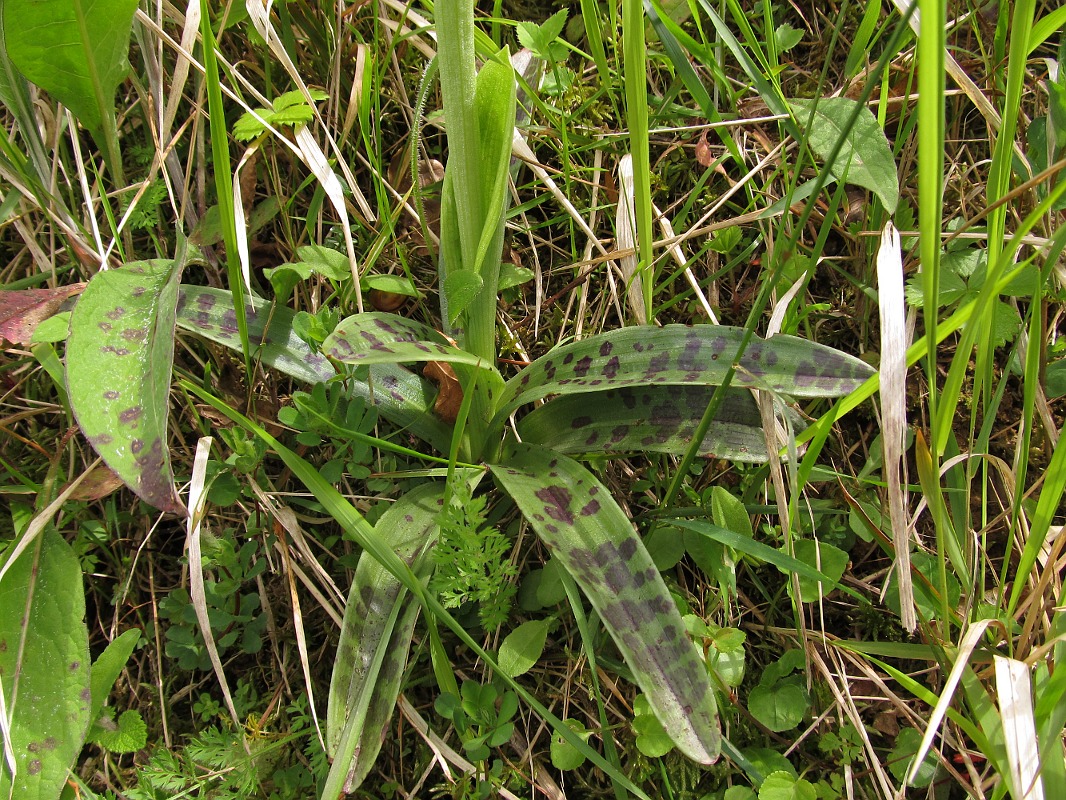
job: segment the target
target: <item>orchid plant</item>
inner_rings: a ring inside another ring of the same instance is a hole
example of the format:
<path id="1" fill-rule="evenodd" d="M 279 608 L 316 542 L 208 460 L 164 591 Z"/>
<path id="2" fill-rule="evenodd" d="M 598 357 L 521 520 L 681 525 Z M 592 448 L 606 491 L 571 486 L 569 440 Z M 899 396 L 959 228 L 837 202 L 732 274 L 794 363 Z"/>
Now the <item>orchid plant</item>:
<path id="1" fill-rule="evenodd" d="M 82 430 L 105 461 L 143 500 L 169 512 L 186 513 L 174 487 L 165 432 L 175 326 L 240 351 L 244 332 L 257 360 L 307 384 L 338 381 L 375 408 L 378 415 L 443 453 L 448 478 L 424 484 L 398 499 L 373 527 L 305 461 L 256 424 L 197 387 L 186 385 L 260 437 L 281 457 L 363 549 L 346 608 L 329 697 L 327 743 L 335 763 L 321 795 L 332 799 L 358 786 L 372 766 L 397 698 L 418 611 L 424 607 L 482 652 L 426 588 L 442 512 L 458 482 L 490 477 L 584 593 L 668 734 L 684 754 L 705 765 L 719 757 L 721 738 L 713 678 L 637 530 L 601 480 L 575 456 L 608 452 L 690 453 L 753 461 L 766 460 L 767 446 L 753 389 L 796 398 L 846 395 L 873 374 L 869 366 L 852 356 L 784 334 L 763 340 L 742 329 L 714 325 L 629 327 L 561 345 L 506 379 L 497 366 L 497 297 L 515 116 L 516 80 L 505 50 L 475 65 L 473 5 L 465 0 L 437 2 L 438 56 L 449 150 L 443 190 L 438 289 L 443 331 L 394 313 L 359 313 L 340 322 L 316 351 L 295 333 L 291 309 L 251 296 L 239 325 L 231 292 L 180 284 L 182 270 L 195 254 L 182 250 L 175 259 L 132 263 L 94 276 L 73 313 L 67 351 L 67 385 Z M 449 365 L 461 388 L 461 404 L 446 413 L 437 402 L 442 389 L 417 369 L 417 364 Z M 420 453 L 374 438 L 373 444 L 422 457 Z M 718 411 L 708 425 L 702 421 L 713 398 Z"/>

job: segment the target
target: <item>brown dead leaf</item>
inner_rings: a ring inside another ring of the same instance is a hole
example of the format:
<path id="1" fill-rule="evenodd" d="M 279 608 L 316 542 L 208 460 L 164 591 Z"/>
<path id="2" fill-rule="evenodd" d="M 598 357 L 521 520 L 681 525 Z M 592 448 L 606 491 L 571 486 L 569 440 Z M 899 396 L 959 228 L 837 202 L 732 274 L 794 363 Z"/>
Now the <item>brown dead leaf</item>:
<path id="1" fill-rule="evenodd" d="M 432 361 L 427 363 L 423 371 L 423 376 L 435 384 L 438 388 L 438 395 L 434 405 L 434 413 L 445 422 L 452 424 L 456 421 L 463 399 L 462 388 L 454 371 L 449 363 Z"/>
<path id="2" fill-rule="evenodd" d="M 86 285 L 84 282 L 52 289 L 33 289 L 9 291 L 0 291 L 0 338 L 15 344 L 28 344 L 37 325 L 56 314 L 67 299 L 82 292 Z"/>
<path id="3" fill-rule="evenodd" d="M 86 475 L 72 493 L 69 499 L 90 502 L 95 502 L 108 496 L 123 486 L 123 481 L 108 467 L 102 462 Z"/>
<path id="4" fill-rule="evenodd" d="M 714 159 L 710 146 L 707 139 L 707 131 L 705 130 L 701 135 L 695 147 L 695 157 L 698 163 L 705 167 L 709 167 L 713 164 Z"/>

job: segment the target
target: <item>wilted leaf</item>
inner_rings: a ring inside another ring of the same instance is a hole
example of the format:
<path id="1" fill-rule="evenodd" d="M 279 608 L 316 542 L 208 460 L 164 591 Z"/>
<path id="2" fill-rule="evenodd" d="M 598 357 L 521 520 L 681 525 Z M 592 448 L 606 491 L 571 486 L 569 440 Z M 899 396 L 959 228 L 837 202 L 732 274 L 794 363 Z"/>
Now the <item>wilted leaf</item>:
<path id="1" fill-rule="evenodd" d="M 573 453 L 638 451 L 683 454 L 691 447 L 693 435 L 714 393 L 714 386 L 644 386 L 562 396 L 535 409 L 521 420 L 518 427 L 522 440 L 544 445 L 560 452 Z M 766 458 L 766 441 L 759 412 L 749 389 L 729 389 L 697 452 L 701 455 L 745 462 L 764 462 Z M 801 429 L 803 423 L 796 415 L 792 421 Z"/>
<path id="2" fill-rule="evenodd" d="M 94 502 L 108 496 L 124 485 L 122 479 L 111 469 L 105 464 L 100 464 L 82 479 L 69 497 L 72 500 Z"/>
<path id="3" fill-rule="evenodd" d="M 463 391 L 457 376 L 451 366 L 445 362 L 430 361 L 426 366 L 423 372 L 424 377 L 434 383 L 437 387 L 438 392 L 433 409 L 438 418 L 449 424 L 454 424 L 458 416 L 463 400 Z"/>
<path id="4" fill-rule="evenodd" d="M 890 144 L 872 112 L 866 107 L 859 108 L 857 120 L 850 129 L 845 129 L 857 106 L 857 101 L 844 97 L 809 100 L 793 99 L 789 101 L 801 126 L 810 119 L 810 128 L 807 132 L 810 147 L 818 157 L 828 160 L 841 137 L 844 141 L 836 160 L 828 167 L 834 176 L 850 184 L 869 189 L 881 199 L 883 205 L 890 214 L 896 210 L 899 197 L 898 175 Z"/>
<path id="5" fill-rule="evenodd" d="M 576 461 L 536 446 L 521 444 L 504 464 L 489 467 L 540 537 L 587 595 L 670 737 L 685 754 L 702 763 L 711 763 L 719 756 L 720 736 L 716 702 L 705 664 L 687 636 L 682 618 L 663 580 L 629 520 L 600 482 Z"/>
<path id="6" fill-rule="evenodd" d="M 85 609 L 81 567 L 68 543 L 49 526 L 17 559 L 0 581 L 0 682 L 7 705 L 9 728 L 17 774 L 13 780 L 6 767 L 0 767 L 0 797 L 24 800 L 53 800 L 58 797 L 81 749 L 90 719 L 90 686 L 88 633 L 84 619 Z M 0 559 L 0 565 L 6 565 L 10 549 Z"/>
<path id="7" fill-rule="evenodd" d="M 0 339 L 16 344 L 29 344 L 37 325 L 57 313 L 65 300 L 83 291 L 86 283 L 77 283 L 53 289 L 34 289 L 11 291 L 0 291 Z"/>
<path id="8" fill-rule="evenodd" d="M 137 0 L 5 0 L 2 6 L 7 49 L 14 64 L 25 77 L 48 92 L 67 107 L 90 130 L 101 131 L 106 113 L 113 113 L 114 94 L 129 67 L 127 58 L 133 17 L 137 7 Z"/>
<path id="9" fill-rule="evenodd" d="M 72 406 L 83 434 L 117 475 L 146 502 L 165 511 L 184 513 L 184 508 L 175 491 L 167 439 L 168 398 L 173 356 L 175 318 L 182 261 L 152 259 L 97 273 L 85 289 L 71 317 L 71 331 L 66 350 L 67 382 Z"/>

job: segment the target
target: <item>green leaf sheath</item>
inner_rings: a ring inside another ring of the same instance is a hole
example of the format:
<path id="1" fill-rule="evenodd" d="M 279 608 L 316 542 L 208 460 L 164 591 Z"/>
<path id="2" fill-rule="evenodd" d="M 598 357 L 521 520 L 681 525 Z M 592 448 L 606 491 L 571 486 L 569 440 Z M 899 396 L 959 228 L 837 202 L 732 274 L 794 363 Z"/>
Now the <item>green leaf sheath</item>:
<path id="1" fill-rule="evenodd" d="M 688 639 L 680 614 L 648 552 L 627 517 L 602 484 L 578 462 L 534 445 L 520 444 L 503 464 L 490 467 L 497 481 L 512 498 L 543 541 L 581 587 L 602 620 L 666 730 L 682 752 L 700 763 L 712 763 L 719 754 L 721 740 L 716 704 L 707 668 L 693 643 Z"/>
<path id="2" fill-rule="evenodd" d="M 518 431 L 523 441 L 542 445 L 559 452 L 572 453 L 649 451 L 682 455 L 689 449 L 694 432 L 714 393 L 714 386 L 642 386 L 563 396 L 535 409 L 518 423 Z M 755 463 L 766 462 L 766 441 L 758 408 L 749 390 L 730 388 L 698 451 L 698 455 Z M 796 427 L 802 428 L 801 418 L 793 414 Z"/>
<path id="3" fill-rule="evenodd" d="M 84 620 L 85 609 L 81 567 L 68 543 L 49 526 L 36 543 L 23 552 L 0 581 L 0 680 L 9 716 L 11 742 L 17 773 L 13 779 L 5 764 L 0 761 L 0 797 L 22 800 L 53 800 L 58 797 L 81 750 L 89 723 L 91 699 L 88 635 Z M 0 557 L 0 564 L 6 563 L 6 554 Z"/>
<path id="4" fill-rule="evenodd" d="M 350 381 L 352 396 L 360 396 L 376 407 L 381 416 L 446 453 L 452 434 L 451 429 L 431 413 L 438 390 L 434 385 L 407 369 L 393 364 L 377 364 L 370 366 L 370 381 Z M 292 377 L 310 384 L 328 381 L 337 377 L 336 368 L 324 357 L 315 353 L 293 330 L 294 311 L 285 307 L 273 307 L 263 300 L 254 297 L 247 311 L 250 339 L 261 346 L 253 349 L 253 355 L 264 363 Z M 231 292 L 222 290 L 181 285 L 177 320 L 179 327 L 240 352 L 240 344 Z"/>
<path id="5" fill-rule="evenodd" d="M 386 727 L 394 709 L 419 607 L 417 601 L 409 597 L 403 584 L 365 551 L 359 559 L 346 607 L 331 681 L 327 717 L 327 746 L 338 768 L 345 771 L 345 792 L 352 792 L 366 778 L 379 751 Z M 430 559 L 423 557 L 436 539 L 444 489 L 443 484 L 425 484 L 404 495 L 386 511 L 374 528 L 384 545 L 390 547 L 419 574 L 430 568 Z"/>
<path id="6" fill-rule="evenodd" d="M 175 491 L 166 434 L 178 285 L 182 264 L 172 259 L 134 262 L 121 268 L 99 272 L 88 284 L 71 316 L 67 353 L 67 380 L 71 404 L 83 434 L 112 470 L 144 501 L 162 510 L 183 513 L 184 508 Z"/>
<path id="7" fill-rule="evenodd" d="M 720 385 L 734 361 L 745 332 L 741 328 L 707 325 L 668 325 L 661 328 L 650 326 L 631 327 L 595 336 L 554 349 L 506 383 L 500 414 L 508 414 L 522 404 L 553 394 L 571 394 L 637 385 Z M 738 388 L 755 387 L 801 397 L 845 396 L 875 373 L 872 367 L 854 357 L 831 348 L 792 336 L 778 335 L 766 340 L 752 337 L 739 362 L 731 385 Z"/>

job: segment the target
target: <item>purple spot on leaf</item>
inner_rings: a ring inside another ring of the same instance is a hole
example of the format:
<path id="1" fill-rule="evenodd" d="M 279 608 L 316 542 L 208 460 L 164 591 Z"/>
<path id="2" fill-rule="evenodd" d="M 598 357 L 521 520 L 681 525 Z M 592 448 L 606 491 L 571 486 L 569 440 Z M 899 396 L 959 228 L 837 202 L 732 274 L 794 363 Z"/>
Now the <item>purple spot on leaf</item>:
<path id="1" fill-rule="evenodd" d="M 568 525 L 573 525 L 574 517 L 569 508 L 572 499 L 570 491 L 561 486 L 549 486 L 535 492 L 536 497 L 545 504 L 544 512 L 549 517 L 557 521 L 566 523 Z"/>
<path id="2" fill-rule="evenodd" d="M 113 390 L 108 390 L 103 393 L 103 397 L 108 400 L 111 401 L 118 399 L 121 395 L 120 392 Z"/>
<path id="3" fill-rule="evenodd" d="M 143 406 L 135 406 L 124 410 L 119 415 L 119 423 L 126 425 L 131 425 L 135 427 L 137 422 L 143 413 Z"/>
<path id="4" fill-rule="evenodd" d="M 106 316 L 113 321 L 117 320 L 126 314 L 126 310 L 120 306 L 106 313 Z"/>
<path id="5" fill-rule="evenodd" d="M 592 364 L 592 359 L 586 355 L 574 365 L 574 374 L 582 378 L 586 376 Z"/>

